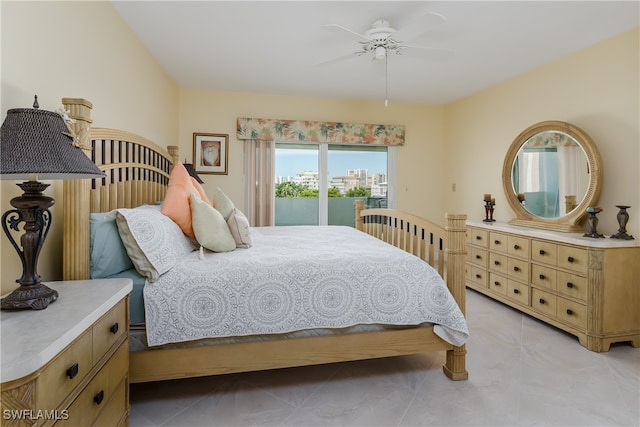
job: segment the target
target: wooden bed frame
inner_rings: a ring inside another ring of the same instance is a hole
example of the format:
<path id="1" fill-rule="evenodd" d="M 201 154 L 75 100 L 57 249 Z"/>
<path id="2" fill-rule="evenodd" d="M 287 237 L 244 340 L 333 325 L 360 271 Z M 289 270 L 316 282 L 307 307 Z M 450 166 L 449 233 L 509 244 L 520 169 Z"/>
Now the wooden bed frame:
<path id="1" fill-rule="evenodd" d="M 432 327 L 391 330 L 334 336 L 327 336 L 135 352 L 130 353 L 130 382 L 134 383 L 299 366 L 441 351 L 446 351 L 446 362 L 442 369 L 451 380 L 464 380 L 468 378 L 465 364 L 466 346 L 453 346 L 435 335 Z M 178 160 L 178 147 L 168 147 L 168 151 L 139 136 L 118 130 L 91 127 L 91 103 L 83 99 L 63 98 L 63 104 L 75 121 L 75 131 L 87 148 L 87 153 L 108 176 L 103 179 L 64 181 L 64 226 L 63 273 L 65 280 L 89 279 L 89 216 L 91 212 L 106 212 L 116 208 L 131 208 L 146 203 L 152 204 L 163 199 L 172 165 Z M 466 215 L 446 215 L 448 225 L 444 228 L 411 214 L 391 209 L 364 209 L 360 200 L 356 205 L 356 228 L 426 260 L 446 279 L 448 287 L 463 313 L 465 313 L 465 255 Z"/>

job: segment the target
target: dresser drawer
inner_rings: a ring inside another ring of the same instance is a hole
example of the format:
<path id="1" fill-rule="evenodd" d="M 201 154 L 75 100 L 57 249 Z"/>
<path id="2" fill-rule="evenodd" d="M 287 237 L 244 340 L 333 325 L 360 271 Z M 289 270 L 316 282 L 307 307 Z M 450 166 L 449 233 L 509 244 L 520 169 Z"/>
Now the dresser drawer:
<path id="1" fill-rule="evenodd" d="M 489 246 L 490 250 L 504 253 L 504 254 L 508 253 L 508 235 L 503 233 L 495 232 L 491 232 L 489 238 Z"/>
<path id="2" fill-rule="evenodd" d="M 556 317 L 557 296 L 554 295 L 539 289 L 533 288 L 531 289 L 532 295 L 531 304 L 532 308 L 547 315 L 551 317 Z"/>
<path id="3" fill-rule="evenodd" d="M 116 394 L 117 388 L 127 375 L 129 360 L 129 351 L 128 340 L 126 340 L 118 349 L 71 405 L 68 411 L 68 419 L 55 424 L 58 425 L 81 426 L 88 426 L 92 425 L 94 421 L 103 408 L 105 408 L 114 395 Z"/>
<path id="4" fill-rule="evenodd" d="M 468 251 L 467 256 L 468 262 L 478 265 L 484 268 L 488 267 L 487 266 L 488 258 L 488 254 L 486 249 L 479 248 L 471 246 Z"/>
<path id="5" fill-rule="evenodd" d="M 547 267 L 535 264 L 531 264 L 531 283 L 535 285 L 550 289 L 556 291 L 556 270 L 550 267 Z"/>
<path id="6" fill-rule="evenodd" d="M 508 257 L 507 261 L 507 265 L 508 277 L 516 279 L 525 282 L 529 283 L 529 262 L 515 258 Z"/>
<path id="7" fill-rule="evenodd" d="M 487 282 L 488 276 L 486 270 L 473 265 L 468 265 L 468 268 L 470 268 L 470 274 L 469 281 L 477 285 L 481 286 L 485 288 L 487 287 Z"/>
<path id="8" fill-rule="evenodd" d="M 581 329 L 585 329 L 587 324 L 587 313 L 586 306 L 573 301 L 558 297 L 557 300 L 557 313 L 556 315 L 558 319 Z"/>
<path id="9" fill-rule="evenodd" d="M 557 248 L 557 266 L 580 273 L 587 275 L 588 270 L 588 250 L 568 246 L 558 245 Z"/>
<path id="10" fill-rule="evenodd" d="M 92 339 L 91 330 L 88 330 L 58 355 L 41 373 L 36 383 L 37 408 L 45 409 L 49 409 L 57 408 L 61 402 L 85 377 L 91 370 L 93 366 L 92 353 Z"/>
<path id="11" fill-rule="evenodd" d="M 508 288 L 508 279 L 504 276 L 491 272 L 489 274 L 489 289 L 504 296 L 507 296 Z"/>
<path id="12" fill-rule="evenodd" d="M 507 240 L 508 252 L 509 256 L 515 256 L 529 260 L 530 250 L 530 240 L 527 238 L 517 236 L 513 236 L 509 235 Z"/>
<path id="13" fill-rule="evenodd" d="M 556 258 L 557 248 L 557 244 L 536 240 L 531 240 L 531 261 L 543 263 L 553 266 L 555 266 L 557 262 Z"/>
<path id="14" fill-rule="evenodd" d="M 116 306 L 97 321 L 93 328 L 93 354 L 94 362 L 97 362 L 127 330 L 127 309 L 126 300 L 121 300 Z"/>
<path id="15" fill-rule="evenodd" d="M 476 229 L 471 227 L 470 232 L 470 243 L 477 246 L 488 247 L 488 240 L 489 232 L 485 230 Z"/>
<path id="16" fill-rule="evenodd" d="M 508 274 L 508 257 L 503 254 L 492 252 L 489 255 L 489 266 L 490 270 L 498 272 L 504 274 Z"/>
<path id="17" fill-rule="evenodd" d="M 522 305 L 529 306 L 529 286 L 512 280 L 508 278 L 507 287 L 507 296 L 508 298 L 517 302 Z"/>
<path id="18" fill-rule="evenodd" d="M 586 302 L 587 296 L 587 278 L 573 274 L 559 271 L 557 273 L 557 291 L 561 293 L 581 300 Z"/>

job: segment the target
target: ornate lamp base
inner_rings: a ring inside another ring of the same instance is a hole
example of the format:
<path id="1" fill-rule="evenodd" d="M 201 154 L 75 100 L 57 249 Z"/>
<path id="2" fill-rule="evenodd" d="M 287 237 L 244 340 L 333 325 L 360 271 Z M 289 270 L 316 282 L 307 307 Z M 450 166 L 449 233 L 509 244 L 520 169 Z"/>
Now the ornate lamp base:
<path id="1" fill-rule="evenodd" d="M 58 292 L 48 287 L 41 283 L 34 285 L 22 285 L 0 301 L 0 308 L 3 310 L 15 310 L 30 309 L 39 310 L 47 308 L 49 304 L 56 300 L 58 297 Z"/>

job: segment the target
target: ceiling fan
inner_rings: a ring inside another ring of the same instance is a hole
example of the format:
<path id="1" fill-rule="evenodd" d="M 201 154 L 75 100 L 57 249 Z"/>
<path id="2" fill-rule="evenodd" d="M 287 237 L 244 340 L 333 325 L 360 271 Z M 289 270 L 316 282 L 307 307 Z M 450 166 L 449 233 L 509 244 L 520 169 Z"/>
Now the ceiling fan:
<path id="1" fill-rule="evenodd" d="M 428 13 L 412 21 L 400 29 L 394 29 L 387 20 L 382 19 L 374 21 L 369 29 L 363 33 L 358 32 L 337 24 L 325 24 L 324 28 L 330 30 L 337 30 L 341 33 L 355 37 L 359 43 L 359 50 L 321 62 L 315 63 L 314 66 L 326 65 L 361 56 L 370 56 L 373 61 L 384 61 L 385 69 L 385 106 L 388 106 L 388 68 L 387 64 L 388 56 L 393 54 L 416 57 L 428 57 L 434 54 L 447 54 L 448 50 L 421 46 L 416 46 L 405 44 L 410 41 L 429 31 L 433 27 L 446 22 L 444 15 L 433 12 Z"/>

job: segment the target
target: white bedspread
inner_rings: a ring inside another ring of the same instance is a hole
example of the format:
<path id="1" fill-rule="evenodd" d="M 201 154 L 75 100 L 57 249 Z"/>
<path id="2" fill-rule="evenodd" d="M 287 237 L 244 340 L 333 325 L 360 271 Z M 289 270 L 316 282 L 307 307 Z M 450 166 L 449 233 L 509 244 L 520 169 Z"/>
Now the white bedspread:
<path id="1" fill-rule="evenodd" d="M 468 328 L 463 315 L 442 279 L 431 266 L 414 256 L 350 227 L 332 226 L 252 227 L 253 247 L 226 253 L 205 252 L 205 259 L 200 260 L 196 250 L 153 283 L 146 283 L 144 290 L 147 336 L 149 346 L 207 338 L 282 333 L 315 328 L 339 328 L 362 324 L 418 325 L 427 322 L 433 323 L 435 333 L 451 344 L 462 345 L 468 337 Z"/>

